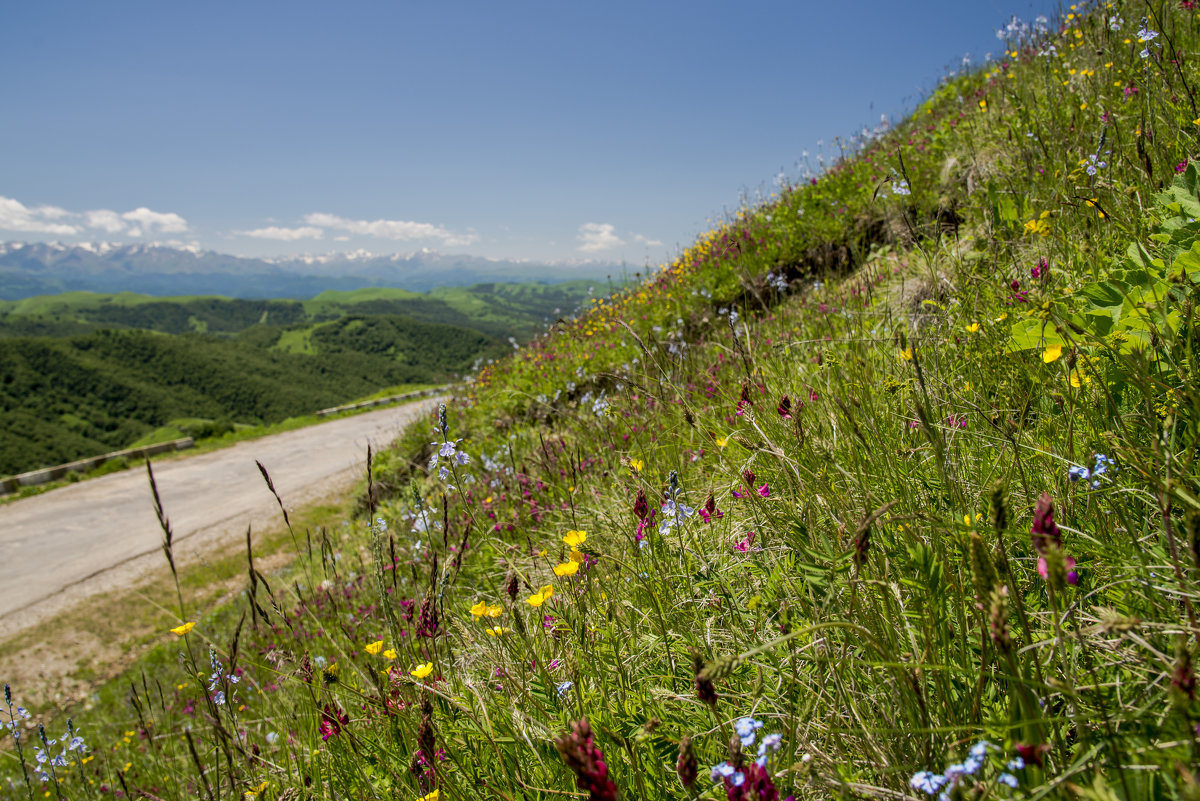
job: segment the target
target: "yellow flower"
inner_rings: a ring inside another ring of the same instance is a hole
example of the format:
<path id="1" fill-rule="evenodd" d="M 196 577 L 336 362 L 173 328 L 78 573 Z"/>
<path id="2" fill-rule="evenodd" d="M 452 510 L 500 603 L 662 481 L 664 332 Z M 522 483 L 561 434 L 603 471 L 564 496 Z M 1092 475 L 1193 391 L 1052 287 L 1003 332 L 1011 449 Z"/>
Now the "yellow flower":
<path id="1" fill-rule="evenodd" d="M 383 640 L 379 640 L 365 645 L 365 650 L 372 655 L 377 655 L 382 650 L 383 644 Z"/>
<path id="2" fill-rule="evenodd" d="M 558 564 L 554 568 L 555 575 L 561 577 L 574 575 L 577 573 L 579 566 L 579 562 L 575 561 L 570 561 Z"/>
<path id="3" fill-rule="evenodd" d="M 419 679 L 423 679 L 430 675 L 433 670 L 433 666 L 431 662 L 424 663 L 426 664 L 416 666 L 409 674 Z"/>
<path id="4" fill-rule="evenodd" d="M 471 607 L 470 612 L 477 620 L 484 615 L 487 609 L 486 602 L 480 601 Z"/>
<path id="5" fill-rule="evenodd" d="M 569 530 L 563 540 L 563 542 L 573 548 L 576 548 L 585 542 L 587 537 L 587 532 L 583 531 Z"/>
<path id="6" fill-rule="evenodd" d="M 1062 346 L 1055 344 L 1047 346 L 1042 354 L 1042 359 L 1044 363 L 1051 363 L 1061 357 L 1062 353 Z"/>
<path id="7" fill-rule="evenodd" d="M 913 357 L 913 352 L 912 348 L 906 348 L 900 352 L 901 358 L 906 361 L 911 361 Z"/>
<path id="8" fill-rule="evenodd" d="M 438 801 L 439 795 L 439 790 L 435 788 L 432 792 L 416 800 L 419 801 Z"/>
<path id="9" fill-rule="evenodd" d="M 535 607 L 540 607 L 543 603 L 551 598 L 554 593 L 554 589 L 552 585 L 546 585 L 537 593 L 531 596 L 526 600 L 529 604 Z"/>
<path id="10" fill-rule="evenodd" d="M 633 470 L 640 473 L 644 467 L 644 461 L 640 459 L 634 458 L 630 458 L 630 465 Z"/>
<path id="11" fill-rule="evenodd" d="M 192 630 L 192 628 L 197 624 L 193 621 L 189 621 L 171 629 L 170 628 L 171 633 L 181 637 L 185 635 Z"/>
<path id="12" fill-rule="evenodd" d="M 728 444 L 729 436 L 725 437 L 719 437 L 715 440 L 718 447 L 723 449 Z"/>
<path id="13" fill-rule="evenodd" d="M 493 637 L 497 637 L 501 636 L 509 631 L 509 629 L 498 626 L 490 627 L 486 629 L 488 634 Z"/>
<path id="14" fill-rule="evenodd" d="M 397 652 L 393 649 L 389 649 L 383 652 L 384 657 L 389 660 L 395 660 L 398 656 Z"/>
<path id="15" fill-rule="evenodd" d="M 1075 388 L 1079 388 L 1089 383 L 1091 379 L 1086 375 L 1080 373 L 1079 370 L 1071 370 L 1069 378 L 1071 386 Z"/>
<path id="16" fill-rule="evenodd" d="M 584 560 L 584 554 L 578 550 L 573 548 L 569 555 L 570 561 L 577 563 L 582 563 Z"/>
<path id="17" fill-rule="evenodd" d="M 969 333 L 977 333 L 980 329 L 980 325 L 978 322 L 974 322 L 966 326 L 966 331 Z"/>
<path id="18" fill-rule="evenodd" d="M 256 787 L 253 787 L 244 792 L 244 798 L 251 799 L 256 798 L 268 787 L 268 782 L 265 781 Z"/>
<path id="19" fill-rule="evenodd" d="M 499 605 L 490 605 L 486 607 L 485 613 L 487 617 L 494 618 L 499 617 L 503 612 L 503 607 Z"/>

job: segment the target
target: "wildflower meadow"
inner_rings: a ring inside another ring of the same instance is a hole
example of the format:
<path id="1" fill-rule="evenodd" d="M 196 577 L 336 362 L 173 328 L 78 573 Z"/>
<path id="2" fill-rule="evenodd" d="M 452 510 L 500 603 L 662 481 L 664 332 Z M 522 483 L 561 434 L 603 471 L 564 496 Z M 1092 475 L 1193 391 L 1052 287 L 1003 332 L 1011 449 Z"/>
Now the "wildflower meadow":
<path id="1" fill-rule="evenodd" d="M 338 530 L 294 531 L 294 561 L 271 575 L 258 572 L 249 535 L 244 590 L 218 608 L 195 608 L 180 589 L 176 625 L 129 673 L 101 688 L 86 709 L 23 709 L 20 686 L 6 687 L 0 792 L 13 799 L 730 799 L 1200 798 L 1200 707 L 1194 663 L 1200 640 L 1200 406 L 1195 301 L 1200 269 L 1200 15 L 1191 1 L 1072 4 L 1055 20 L 1012 21 L 998 32 L 999 59 L 952 73 L 907 117 L 836 140 L 664 265 L 483 369 L 389 451 L 371 456 L 354 519 Z M 169 509 L 159 507 L 164 553 L 174 573 Z"/>

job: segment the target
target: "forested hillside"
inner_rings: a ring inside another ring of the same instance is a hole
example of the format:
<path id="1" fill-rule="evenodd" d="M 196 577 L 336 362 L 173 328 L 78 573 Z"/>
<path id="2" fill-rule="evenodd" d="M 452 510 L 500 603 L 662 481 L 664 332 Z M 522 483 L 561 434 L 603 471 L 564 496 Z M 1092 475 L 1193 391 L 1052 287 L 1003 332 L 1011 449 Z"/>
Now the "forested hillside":
<path id="1" fill-rule="evenodd" d="M 272 423 L 339 404 L 391 385 L 443 383 L 471 368 L 478 359 L 511 349 L 507 344 L 465 329 L 386 318 L 349 318 L 317 328 L 318 351 L 299 354 L 261 348 L 245 343 L 195 335 L 174 336 L 143 331 L 103 331 L 71 337 L 0 338 L 0 474 L 9 474 L 123 448 L 149 432 L 177 418 L 201 418 L 246 424 Z"/>
<path id="2" fill-rule="evenodd" d="M 392 385 L 445 383 L 510 350 L 564 315 L 572 315 L 595 286 L 583 281 L 564 284 L 488 284 L 440 289 L 424 294 L 395 289 L 330 290 L 308 300 L 254 300 L 207 297 L 160 298 L 129 293 L 105 296 L 81 291 L 0 303 L 0 476 L 123 448 L 175 420 L 207 420 L 223 429 L 232 424 L 268 424 L 342 403 Z"/>

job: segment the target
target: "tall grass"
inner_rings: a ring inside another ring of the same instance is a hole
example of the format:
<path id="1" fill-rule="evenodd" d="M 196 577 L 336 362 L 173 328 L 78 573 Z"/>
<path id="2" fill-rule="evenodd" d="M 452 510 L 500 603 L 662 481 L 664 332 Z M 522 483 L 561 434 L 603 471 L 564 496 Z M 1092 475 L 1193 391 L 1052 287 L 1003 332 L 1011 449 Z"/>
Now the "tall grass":
<path id="1" fill-rule="evenodd" d="M 4 762 L 14 797 L 30 787 L 67 797 L 494 798 L 621 797 L 638 799 L 1196 797 L 1199 717 L 1193 661 L 1199 639 L 1200 553 L 1194 288 L 1200 257 L 1195 54 L 1200 36 L 1192 3 L 1115 3 L 1074 7 L 1050 29 L 1010 24 L 1003 60 L 950 78 L 903 123 L 840 143 L 838 156 L 712 231 L 642 284 L 605 300 L 482 374 L 445 409 L 376 461 L 361 520 L 302 548 L 287 578 L 249 572 L 251 594 L 186 628 L 128 680 L 104 689 L 88 715 L 90 762 L 44 777 L 14 757 Z"/>

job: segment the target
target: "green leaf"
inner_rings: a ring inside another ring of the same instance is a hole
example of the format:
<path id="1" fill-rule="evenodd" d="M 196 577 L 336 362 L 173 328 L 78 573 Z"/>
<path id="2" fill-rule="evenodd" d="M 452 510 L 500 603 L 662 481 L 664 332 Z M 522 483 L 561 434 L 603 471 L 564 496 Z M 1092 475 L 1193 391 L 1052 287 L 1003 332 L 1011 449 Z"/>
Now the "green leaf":
<path id="1" fill-rule="evenodd" d="M 1200 275 L 1200 240 L 1192 243 L 1190 248 L 1176 257 L 1172 264 L 1169 277 L 1174 278 L 1185 276 L 1190 280 L 1196 280 Z"/>
<path id="2" fill-rule="evenodd" d="M 1187 170 L 1181 175 L 1176 176 L 1170 188 L 1166 191 L 1153 196 L 1160 207 L 1171 213 L 1192 218 L 1200 217 L 1200 174 L 1195 163 L 1189 163 Z"/>
<path id="3" fill-rule="evenodd" d="M 1016 351 L 1036 348 L 1040 349 L 1052 344 L 1065 345 L 1067 341 L 1062 338 L 1053 324 L 1035 317 L 1019 320 L 1013 323 L 1011 331 L 1012 341 L 1012 350 Z"/>
<path id="4" fill-rule="evenodd" d="M 1112 307 L 1119 307 L 1124 301 L 1125 297 L 1128 293 L 1128 288 L 1124 283 L 1112 280 L 1089 284 L 1082 288 L 1080 292 L 1093 306 L 1105 308 Z"/>

